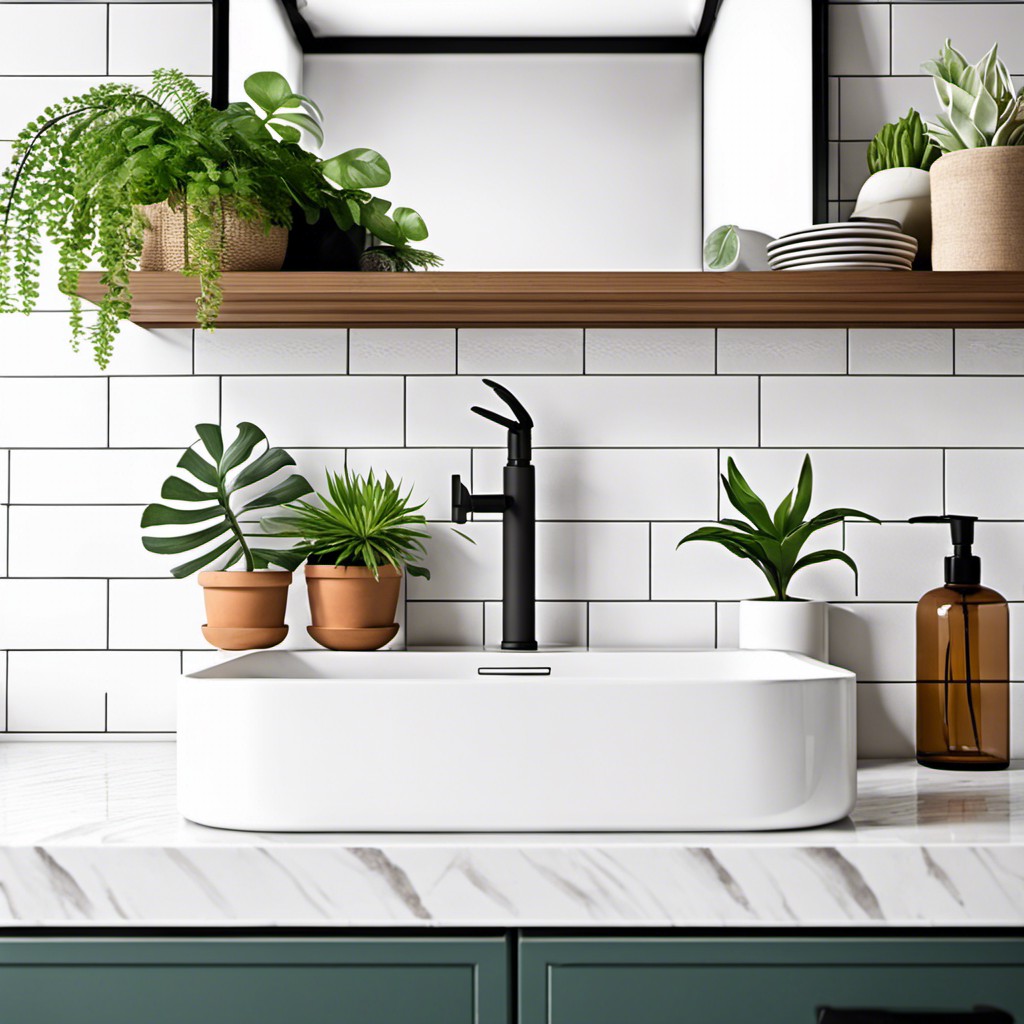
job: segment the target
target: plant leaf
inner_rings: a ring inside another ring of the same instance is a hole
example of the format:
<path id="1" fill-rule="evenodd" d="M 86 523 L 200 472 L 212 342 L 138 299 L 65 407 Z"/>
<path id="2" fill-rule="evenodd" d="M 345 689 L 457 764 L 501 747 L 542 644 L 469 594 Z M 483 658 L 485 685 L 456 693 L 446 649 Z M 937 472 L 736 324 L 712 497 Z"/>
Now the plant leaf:
<path id="1" fill-rule="evenodd" d="M 837 560 L 847 565 L 853 570 L 856 582 L 858 575 L 857 567 L 853 559 L 845 552 L 835 549 L 822 549 L 807 554 L 794 564 L 791 574 L 792 576 L 805 567 L 826 561 Z"/>
<path id="2" fill-rule="evenodd" d="M 300 549 L 277 549 L 251 548 L 252 555 L 263 562 L 277 565 L 289 571 L 294 571 L 304 560 L 306 556 L 304 551 Z"/>
<path id="3" fill-rule="evenodd" d="M 376 188 L 388 184 L 391 178 L 391 170 L 385 158 L 373 149 L 356 148 L 324 161 L 321 165 L 321 171 L 330 180 L 336 182 L 345 188 L 358 189 Z"/>
<path id="4" fill-rule="evenodd" d="M 224 446 L 221 428 L 216 424 L 203 423 L 196 425 L 196 430 L 207 451 L 213 459 L 215 463 L 219 463 L 224 451 Z"/>
<path id="5" fill-rule="evenodd" d="M 805 455 L 801 468 L 791 511 L 786 524 L 786 533 L 790 532 L 802 523 L 808 511 L 811 501 L 813 485 L 813 473 L 810 455 Z"/>
<path id="6" fill-rule="evenodd" d="M 190 448 L 185 450 L 177 464 L 178 467 L 184 469 L 203 483 L 216 488 L 219 484 L 219 478 L 216 468 L 206 462 L 194 449 Z"/>
<path id="7" fill-rule="evenodd" d="M 251 75 L 244 81 L 244 91 L 251 100 L 267 114 L 271 114 L 282 106 L 286 105 L 286 101 L 295 95 L 284 76 L 277 72 L 271 71 L 261 71 Z M 297 99 L 293 105 L 298 106 Z"/>
<path id="8" fill-rule="evenodd" d="M 309 133 L 316 141 L 318 145 L 322 145 L 324 140 L 323 130 L 319 123 L 308 114 L 300 112 L 288 113 L 277 112 L 274 116 L 271 126 L 280 132 L 278 122 L 283 121 L 299 126 Z"/>
<path id="9" fill-rule="evenodd" d="M 206 508 L 188 510 L 175 508 L 160 504 L 151 504 L 144 510 L 140 524 L 143 528 L 152 526 L 175 525 L 187 525 L 205 521 L 223 515 L 223 508 L 219 505 Z"/>
<path id="10" fill-rule="evenodd" d="M 269 448 L 238 473 L 229 490 L 233 492 L 249 486 L 266 478 L 286 466 L 295 465 L 295 459 L 282 448 Z"/>
<path id="11" fill-rule="evenodd" d="M 266 440 L 266 436 L 260 428 L 250 422 L 244 421 L 237 425 L 238 435 L 224 453 L 219 468 L 223 476 L 249 458 L 257 443 Z"/>
<path id="12" fill-rule="evenodd" d="M 220 536 L 231 527 L 226 520 L 206 529 L 190 534 L 174 537 L 143 537 L 143 544 L 146 549 L 152 552 L 160 554 L 178 554 L 199 547 Z"/>
<path id="13" fill-rule="evenodd" d="M 740 248 L 739 238 L 735 225 L 723 225 L 710 232 L 705 241 L 703 252 L 705 264 L 709 270 L 719 271 L 725 269 L 735 263 L 739 256 Z"/>
<path id="14" fill-rule="evenodd" d="M 408 207 L 396 207 L 391 215 L 408 240 L 416 242 L 428 239 L 428 231 L 425 223 L 419 213 Z"/>
<path id="15" fill-rule="evenodd" d="M 201 491 L 191 483 L 175 476 L 171 476 L 165 482 L 161 490 L 161 497 L 166 499 L 192 502 L 205 501 L 218 501 L 218 493 Z"/>
<path id="16" fill-rule="evenodd" d="M 774 524 L 763 501 L 754 493 L 730 456 L 727 463 L 727 475 L 722 478 L 724 487 L 731 504 L 760 530 L 770 536 L 776 535 Z"/>
<path id="17" fill-rule="evenodd" d="M 231 537 L 221 545 L 200 555 L 194 559 L 173 568 L 170 573 L 176 578 L 185 578 L 212 562 L 230 549 L 237 541 L 235 537 Z"/>
<path id="18" fill-rule="evenodd" d="M 305 478 L 296 474 L 291 476 L 275 487 L 242 506 L 240 513 L 283 505 L 312 492 L 313 488 Z"/>

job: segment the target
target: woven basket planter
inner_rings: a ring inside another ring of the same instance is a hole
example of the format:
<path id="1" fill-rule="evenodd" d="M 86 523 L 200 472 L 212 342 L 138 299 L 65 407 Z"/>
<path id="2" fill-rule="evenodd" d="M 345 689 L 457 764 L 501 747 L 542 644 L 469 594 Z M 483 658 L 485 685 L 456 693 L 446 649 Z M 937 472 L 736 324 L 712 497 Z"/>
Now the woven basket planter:
<path id="1" fill-rule="evenodd" d="M 226 203 L 217 216 L 212 239 L 216 242 L 219 237 L 221 271 L 277 271 L 282 267 L 288 242 L 288 229 L 273 225 L 267 232 L 259 222 L 240 219 Z M 140 269 L 146 271 L 180 272 L 185 267 L 187 252 L 185 206 L 173 210 L 166 201 L 139 207 L 149 224 L 144 233 Z"/>
<path id="2" fill-rule="evenodd" d="M 932 241 L 932 264 L 935 271 L 1024 271 L 1024 146 L 978 148 L 945 154 L 931 167 Z"/>

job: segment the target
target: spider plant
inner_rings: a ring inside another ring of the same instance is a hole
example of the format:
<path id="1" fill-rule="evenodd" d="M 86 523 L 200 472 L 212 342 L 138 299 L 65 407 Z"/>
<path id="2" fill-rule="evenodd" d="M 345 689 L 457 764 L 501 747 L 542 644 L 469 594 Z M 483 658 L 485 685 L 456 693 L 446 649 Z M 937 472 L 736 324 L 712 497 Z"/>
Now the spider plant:
<path id="1" fill-rule="evenodd" d="M 764 575 L 772 589 L 772 599 L 781 601 L 792 600 L 788 592 L 793 577 L 801 570 L 811 565 L 834 560 L 848 565 L 857 577 L 857 565 L 847 553 L 834 549 L 822 549 L 800 556 L 801 550 L 815 532 L 848 519 L 861 519 L 876 523 L 881 521 L 866 513 L 852 508 L 831 508 L 806 521 L 812 495 L 813 481 L 811 461 L 808 454 L 804 459 L 796 488 L 786 495 L 772 516 L 763 500 L 756 495 L 740 472 L 732 458 L 728 458 L 727 471 L 721 478 L 728 500 L 745 519 L 723 518 L 718 526 L 701 527 L 680 540 L 677 546 L 693 541 L 706 541 L 719 544 L 733 555 L 753 562 Z"/>

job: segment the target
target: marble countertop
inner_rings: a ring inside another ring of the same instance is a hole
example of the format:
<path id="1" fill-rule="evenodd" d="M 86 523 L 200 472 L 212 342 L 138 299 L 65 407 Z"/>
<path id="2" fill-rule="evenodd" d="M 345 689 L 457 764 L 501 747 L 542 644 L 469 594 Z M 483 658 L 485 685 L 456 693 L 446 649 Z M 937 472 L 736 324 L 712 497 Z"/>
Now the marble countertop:
<path id="1" fill-rule="evenodd" d="M 175 810 L 174 744 L 157 742 L 8 742 L 0 744 L 0 926 L 210 926 L 495 927 L 1024 926 L 1024 762 L 1005 772 L 972 774 L 929 771 L 909 762 L 867 761 L 859 767 L 859 802 L 852 817 L 829 827 L 786 833 L 558 835 L 466 835 L 266 834 L 211 829 L 184 821 Z"/>

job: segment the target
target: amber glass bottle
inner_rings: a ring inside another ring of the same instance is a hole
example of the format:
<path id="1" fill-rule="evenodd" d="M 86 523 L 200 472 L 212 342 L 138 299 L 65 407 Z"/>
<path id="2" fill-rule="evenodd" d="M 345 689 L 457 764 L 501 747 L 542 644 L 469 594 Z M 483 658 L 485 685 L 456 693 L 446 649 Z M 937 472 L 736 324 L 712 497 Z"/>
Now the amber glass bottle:
<path id="1" fill-rule="evenodd" d="M 971 553 L 975 518 L 963 516 L 919 517 L 910 521 L 950 523 L 955 553 L 945 559 L 945 585 L 924 594 L 917 607 L 917 761 L 931 768 L 962 770 L 989 770 L 1006 768 L 1009 763 L 1009 622 L 1007 602 L 999 593 L 980 584 L 980 559 Z"/>

